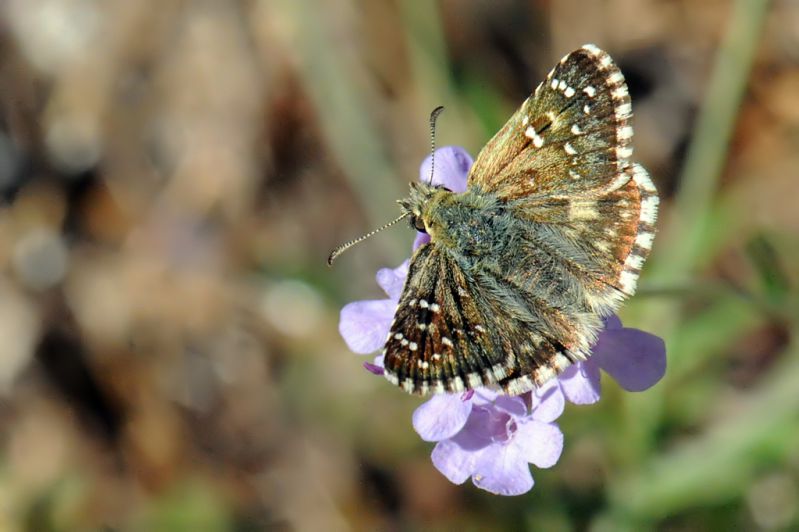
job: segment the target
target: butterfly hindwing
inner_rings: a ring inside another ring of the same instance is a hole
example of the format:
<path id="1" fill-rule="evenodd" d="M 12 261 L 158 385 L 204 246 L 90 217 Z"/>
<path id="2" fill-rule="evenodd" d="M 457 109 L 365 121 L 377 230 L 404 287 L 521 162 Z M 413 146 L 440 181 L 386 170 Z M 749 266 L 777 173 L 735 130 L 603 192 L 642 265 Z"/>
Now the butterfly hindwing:
<path id="1" fill-rule="evenodd" d="M 564 57 L 496 135 L 487 144 L 479 154 L 469 174 L 468 184 L 507 199 L 539 195 L 577 194 L 591 191 L 612 189 L 622 185 L 628 177 L 623 173 L 633 152 L 630 143 L 632 136 L 630 99 L 624 77 L 607 53 L 591 45 L 586 45 Z"/>
<path id="2" fill-rule="evenodd" d="M 618 304 L 607 306 L 608 302 L 632 295 L 635 290 L 635 281 L 652 244 L 659 201 L 655 187 L 644 168 L 636 164 L 625 169 L 625 183 L 614 190 L 595 195 L 524 198 L 510 203 L 514 216 L 528 227 L 527 233 L 533 235 L 554 259 L 570 263 L 568 269 L 580 277 L 579 285 L 597 306 L 592 310 L 603 315 L 616 309 Z M 508 275 L 515 274 L 511 268 Z"/>

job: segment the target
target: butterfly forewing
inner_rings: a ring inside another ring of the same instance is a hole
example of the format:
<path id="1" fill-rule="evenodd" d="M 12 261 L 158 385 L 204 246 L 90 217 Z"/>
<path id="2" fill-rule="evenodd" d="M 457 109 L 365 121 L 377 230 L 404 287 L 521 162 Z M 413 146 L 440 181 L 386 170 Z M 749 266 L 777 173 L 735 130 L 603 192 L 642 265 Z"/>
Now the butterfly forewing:
<path id="1" fill-rule="evenodd" d="M 489 325 L 495 318 L 491 304 L 475 281 L 463 271 L 448 251 L 431 243 L 423 246 L 415 252 L 384 350 L 384 366 L 388 379 L 411 393 L 458 391 L 496 382 L 507 375 L 512 364 L 495 333 L 496 329 Z"/>
<path id="2" fill-rule="evenodd" d="M 587 45 L 564 57 L 503 127 L 481 151 L 470 172 L 468 184 L 509 199 L 544 194 L 577 194 L 621 186 L 626 178 L 624 172 L 632 152 L 630 142 L 632 137 L 630 100 L 624 77 L 606 53 L 592 45 Z"/>

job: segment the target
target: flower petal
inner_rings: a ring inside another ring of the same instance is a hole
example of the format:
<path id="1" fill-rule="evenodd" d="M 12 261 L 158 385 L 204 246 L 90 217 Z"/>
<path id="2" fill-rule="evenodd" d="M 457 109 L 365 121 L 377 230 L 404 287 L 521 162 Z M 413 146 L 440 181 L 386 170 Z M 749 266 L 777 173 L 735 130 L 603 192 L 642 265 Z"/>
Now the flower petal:
<path id="1" fill-rule="evenodd" d="M 541 387 L 535 389 L 533 393 L 532 418 L 544 422 L 551 422 L 557 419 L 563 412 L 565 405 L 565 398 L 557 379 L 552 379 L 546 383 Z"/>
<path id="2" fill-rule="evenodd" d="M 432 452 L 431 459 L 435 467 L 446 477 L 455 484 L 461 484 L 472 475 L 476 458 L 481 454 L 482 450 L 474 451 L 469 451 L 465 450 L 452 440 L 444 440 L 437 443 Z"/>
<path id="3" fill-rule="evenodd" d="M 614 314 L 612 314 L 604 318 L 605 325 L 604 330 L 611 330 L 622 329 L 623 327 L 622 323 L 619 317 Z"/>
<path id="4" fill-rule="evenodd" d="M 542 422 L 534 420 L 519 423 L 513 439 L 510 443 L 522 459 L 535 465 L 540 468 L 548 468 L 556 464 L 562 452 L 563 446 L 563 435 L 559 428 L 556 424 Z"/>
<path id="5" fill-rule="evenodd" d="M 501 394 L 497 391 L 487 387 L 479 387 L 474 389 L 474 401 L 476 405 L 485 405 L 492 404 L 499 395 Z"/>
<path id="6" fill-rule="evenodd" d="M 527 415 L 527 406 L 524 401 L 520 396 L 516 396 L 498 395 L 494 401 L 494 406 L 497 410 L 502 411 L 516 417 L 521 417 Z"/>
<path id="7" fill-rule="evenodd" d="M 502 414 L 495 409 L 491 405 L 481 406 L 474 404 L 466 422 L 462 429 L 450 439 L 462 448 L 469 451 L 476 451 L 491 445 L 494 438 L 507 436 L 507 432 L 506 421 L 511 417 L 504 413 L 505 419 L 498 418 L 496 414 Z"/>
<path id="8" fill-rule="evenodd" d="M 599 366 L 593 356 L 586 361 L 576 363 L 565 370 L 558 378 L 559 383 L 566 399 L 575 404 L 592 404 L 598 401 L 600 397 L 600 375 Z"/>
<path id="9" fill-rule="evenodd" d="M 358 301 L 347 304 L 342 309 L 340 315 L 339 331 L 351 351 L 360 354 L 369 354 L 379 349 L 384 345 L 397 304 L 395 300 L 384 299 L 386 300 L 374 300 Z"/>
<path id="10" fill-rule="evenodd" d="M 521 447 L 511 443 L 505 445 L 497 443 L 488 447 L 476 456 L 474 465 L 473 482 L 477 487 L 498 495 L 519 495 L 527 492 L 533 487 L 534 483 L 529 467 L 528 462 L 520 453 Z"/>
<path id="11" fill-rule="evenodd" d="M 452 437 L 464 427 L 472 410 L 472 401 L 462 399 L 462 394 L 440 394 L 433 397 L 418 407 L 414 412 L 412 417 L 413 427 L 424 441 L 440 441 Z"/>
<path id="12" fill-rule="evenodd" d="M 385 373 L 383 367 L 369 362 L 363 362 L 363 368 L 375 375 L 381 376 Z"/>
<path id="13" fill-rule="evenodd" d="M 463 148 L 455 146 L 447 146 L 438 149 L 435 153 L 435 174 L 432 180 L 432 185 L 441 185 L 454 192 L 464 192 L 466 189 L 466 180 L 469 170 L 473 163 L 473 159 Z M 420 181 L 426 183 L 430 182 L 431 158 L 429 155 L 423 162 L 420 168 Z"/>
<path id="14" fill-rule="evenodd" d="M 417 232 L 417 234 L 412 247 L 414 251 L 423 245 L 430 242 L 430 236 L 426 233 L 421 232 Z"/>
<path id="15" fill-rule="evenodd" d="M 599 366 L 608 373 L 627 391 L 642 391 L 648 389 L 660 380 L 665 373 L 667 363 L 666 358 L 664 340 L 654 335 L 634 328 L 625 328 L 620 330 L 608 331 L 601 335 L 593 351 L 593 355 Z"/>
<path id="16" fill-rule="evenodd" d="M 401 265 L 394 269 L 388 268 L 381 268 L 376 275 L 376 280 L 379 286 L 385 291 L 389 298 L 398 301 L 400 297 L 404 284 L 408 274 L 409 260 L 405 260 Z"/>

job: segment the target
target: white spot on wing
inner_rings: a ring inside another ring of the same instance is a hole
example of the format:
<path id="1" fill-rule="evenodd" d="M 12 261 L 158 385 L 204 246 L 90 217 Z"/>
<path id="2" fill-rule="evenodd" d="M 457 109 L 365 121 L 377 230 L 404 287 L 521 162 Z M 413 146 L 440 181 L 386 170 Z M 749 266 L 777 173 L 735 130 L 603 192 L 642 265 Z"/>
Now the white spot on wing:
<path id="1" fill-rule="evenodd" d="M 467 380 L 471 388 L 476 388 L 482 385 L 482 380 L 479 374 L 475 373 L 471 373 L 467 375 Z"/>
<path id="2" fill-rule="evenodd" d="M 620 86 L 613 90 L 611 93 L 612 98 L 619 100 L 626 98 L 628 96 L 628 92 L 626 88 L 624 86 Z"/>
<path id="3" fill-rule="evenodd" d="M 534 370 L 533 374 L 533 378 L 536 383 L 540 385 L 554 377 L 556 374 L 553 368 L 546 366 L 540 366 Z"/>
<path id="4" fill-rule="evenodd" d="M 620 140 L 627 140 L 633 137 L 633 128 L 628 125 L 620 128 L 617 135 Z"/>
<path id="5" fill-rule="evenodd" d="M 641 220 L 650 223 L 654 223 L 657 215 L 657 209 L 659 202 L 659 198 L 656 196 L 651 196 L 644 199 L 641 203 Z"/>
<path id="6" fill-rule="evenodd" d="M 633 177 L 636 183 L 644 190 L 651 193 L 656 194 L 657 192 L 653 182 L 648 174 L 644 168 L 641 165 L 637 164 L 634 167 L 634 173 Z"/>
<path id="7" fill-rule="evenodd" d="M 620 286 L 625 293 L 632 295 L 635 291 L 637 284 L 637 274 L 626 270 L 621 273 L 619 280 Z"/>
<path id="8" fill-rule="evenodd" d="M 534 384 L 528 375 L 524 375 L 511 381 L 506 388 L 509 395 L 518 395 L 531 390 L 536 386 Z"/>
<path id="9" fill-rule="evenodd" d="M 590 220 L 599 218 L 599 212 L 597 211 L 595 202 L 591 201 L 581 201 L 577 200 L 571 202 L 569 205 L 569 218 L 573 220 Z"/>
<path id="10" fill-rule="evenodd" d="M 630 267 L 637 270 L 640 270 L 644 262 L 644 258 L 639 255 L 629 255 L 625 262 L 625 267 Z"/>
<path id="11" fill-rule="evenodd" d="M 531 125 L 525 132 L 525 136 L 532 140 L 535 147 L 538 148 L 542 147 L 544 143 L 543 137 L 539 136 L 535 130 Z"/>
<path id="12" fill-rule="evenodd" d="M 583 44 L 582 48 L 590 53 L 595 56 L 603 53 L 601 49 L 599 49 L 596 45 L 589 43 L 584 45 Z"/>
<path id="13" fill-rule="evenodd" d="M 654 237 L 654 234 L 650 232 L 642 232 L 637 235 L 635 240 L 635 244 L 645 249 L 651 249 Z"/>
<path id="14" fill-rule="evenodd" d="M 633 152 L 633 148 L 629 146 L 624 146 L 617 149 L 617 157 L 620 159 L 626 159 L 632 156 Z"/>
<path id="15" fill-rule="evenodd" d="M 498 381 L 505 377 L 507 374 L 507 372 L 504 367 L 500 364 L 493 366 L 491 371 L 493 375 L 495 380 Z"/>

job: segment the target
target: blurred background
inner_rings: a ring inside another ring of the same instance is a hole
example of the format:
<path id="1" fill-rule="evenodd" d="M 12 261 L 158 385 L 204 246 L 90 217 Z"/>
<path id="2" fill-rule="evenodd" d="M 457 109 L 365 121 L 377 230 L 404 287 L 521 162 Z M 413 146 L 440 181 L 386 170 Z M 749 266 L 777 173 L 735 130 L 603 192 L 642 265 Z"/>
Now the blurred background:
<path id="1" fill-rule="evenodd" d="M 799 527 L 799 3 L 789 0 L 423 1 L 4 0 L 0 6 L 0 525 L 2 530 L 630 530 L 785 530 Z M 439 103 L 448 108 L 439 120 L 438 142 L 477 151 L 563 55 L 588 41 L 609 51 L 627 76 L 633 99 L 636 156 L 652 173 L 663 199 L 658 235 L 637 296 L 621 312 L 626 324 L 654 332 L 666 340 L 670 367 L 664 380 L 644 394 L 624 393 L 608 379 L 598 405 L 569 407 L 559 421 L 566 438 L 564 454 L 554 469 L 534 471 L 537 486 L 525 496 L 501 499 L 467 484 L 454 487 L 430 465 L 430 446 L 411 429 L 410 414 L 420 402 L 366 372 L 337 334 L 339 308 L 348 301 L 384 297 L 373 278 L 377 267 L 398 265 L 408 254 L 413 234 L 395 227 L 342 257 L 332 270 L 324 265 L 329 249 L 396 216 L 396 205 L 429 149 L 427 115 Z"/>

